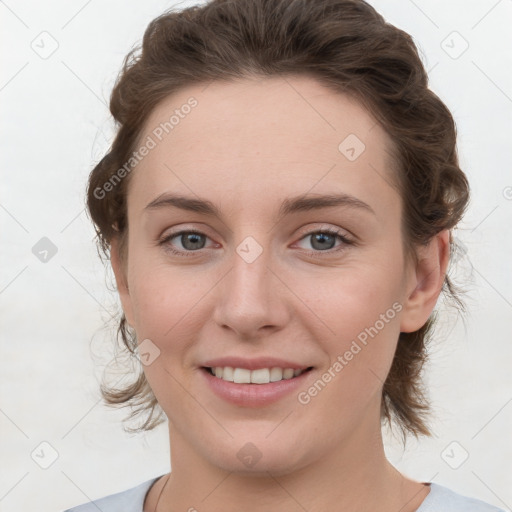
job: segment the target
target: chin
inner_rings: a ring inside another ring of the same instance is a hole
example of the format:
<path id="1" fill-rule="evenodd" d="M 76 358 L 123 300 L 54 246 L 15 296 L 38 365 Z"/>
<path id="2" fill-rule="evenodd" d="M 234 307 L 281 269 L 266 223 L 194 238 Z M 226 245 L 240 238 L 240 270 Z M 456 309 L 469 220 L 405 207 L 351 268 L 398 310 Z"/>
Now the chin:
<path id="1" fill-rule="evenodd" d="M 250 475 L 256 477 L 268 477 L 270 472 L 273 476 L 285 475 L 298 470 L 307 465 L 308 456 L 305 450 L 304 443 L 299 441 L 295 442 L 291 440 L 290 436 L 277 436 L 273 439 L 267 438 L 268 434 L 263 434 L 251 436 L 247 434 L 229 440 L 227 444 L 223 446 L 219 444 L 216 451 L 205 454 L 210 463 L 226 471 L 233 472 L 243 475 Z"/>

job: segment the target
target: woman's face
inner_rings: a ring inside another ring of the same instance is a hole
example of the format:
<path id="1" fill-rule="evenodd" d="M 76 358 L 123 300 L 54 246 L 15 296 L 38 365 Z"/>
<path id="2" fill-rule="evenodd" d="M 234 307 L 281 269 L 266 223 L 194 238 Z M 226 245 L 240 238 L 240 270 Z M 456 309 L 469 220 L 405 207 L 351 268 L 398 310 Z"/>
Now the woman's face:
<path id="1" fill-rule="evenodd" d="M 399 332 L 419 329 L 431 312 L 410 312 L 405 302 L 417 285 L 416 273 L 405 266 L 401 234 L 401 199 L 392 185 L 390 141 L 386 133 L 359 104 L 306 76 L 220 83 L 190 87 L 166 99 L 152 112 L 141 138 L 140 162 L 133 171 L 128 196 L 129 238 L 124 287 L 116 258 L 112 258 L 127 321 L 136 329 L 147 379 L 169 420 L 172 440 L 212 465 L 231 471 L 287 473 L 343 449 L 345 456 L 365 457 L 380 434 L 380 395 L 395 352 Z M 244 383 L 244 379 L 279 379 L 279 367 L 309 370 L 291 379 L 264 384 Z M 205 366 L 238 367 L 237 371 L 224 370 L 224 377 L 243 381 L 238 384 L 210 374 Z M 346 198 L 320 207 L 323 196 Z M 237 361 L 212 361 L 238 357 Z"/>

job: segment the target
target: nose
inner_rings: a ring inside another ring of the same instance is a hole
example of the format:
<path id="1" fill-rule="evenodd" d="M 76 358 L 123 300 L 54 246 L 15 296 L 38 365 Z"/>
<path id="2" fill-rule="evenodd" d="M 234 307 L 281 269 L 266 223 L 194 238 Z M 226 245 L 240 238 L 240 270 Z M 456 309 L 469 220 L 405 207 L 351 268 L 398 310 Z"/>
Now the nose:
<path id="1" fill-rule="evenodd" d="M 291 314 L 289 300 L 291 295 L 285 283 L 286 279 L 277 272 L 271 268 L 272 264 L 270 252 L 266 247 L 254 260 L 254 256 L 262 250 L 254 251 L 260 246 L 250 243 L 248 245 L 240 244 L 232 256 L 232 266 L 225 276 L 216 288 L 215 299 L 214 322 L 224 330 L 229 329 L 238 339 L 253 340 L 282 329 L 289 321 Z"/>

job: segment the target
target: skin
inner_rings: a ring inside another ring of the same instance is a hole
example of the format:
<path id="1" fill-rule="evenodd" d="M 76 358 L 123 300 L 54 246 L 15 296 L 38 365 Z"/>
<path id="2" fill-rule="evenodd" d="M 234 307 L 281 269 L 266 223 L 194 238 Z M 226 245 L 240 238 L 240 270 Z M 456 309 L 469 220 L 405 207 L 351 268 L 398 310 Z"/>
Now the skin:
<path id="1" fill-rule="evenodd" d="M 193 95 L 199 104 L 140 162 L 132 174 L 128 194 L 129 235 L 126 258 L 120 257 L 118 239 L 112 239 L 112 264 L 127 321 L 136 331 L 138 340 L 151 339 L 161 354 L 143 370 L 169 421 L 172 473 L 158 504 L 158 511 L 196 509 L 201 512 L 275 510 L 286 512 L 310 510 L 405 512 L 417 510 L 430 488 L 401 474 L 385 459 L 379 414 L 382 387 L 390 368 L 400 332 L 416 331 L 427 321 L 439 296 L 449 259 L 449 231 L 443 231 L 418 251 L 418 265 L 405 260 L 402 248 L 400 195 L 393 187 L 389 136 L 362 106 L 305 75 L 197 85 L 170 96 L 155 108 L 145 126 L 141 141 Z M 294 392 L 271 405 L 253 409 L 234 406 L 217 397 L 204 383 L 199 367 L 205 360 L 226 355 L 283 357 L 314 367 L 301 391 L 309 389 L 367 326 L 371 326 L 397 302 L 403 307 L 308 404 L 300 404 Z M 369 204 L 376 215 L 361 209 L 339 206 L 278 217 L 278 209 L 284 198 L 337 192 L 348 193 Z M 145 211 L 146 205 L 164 192 L 170 192 L 211 200 L 221 209 L 222 219 L 173 208 Z M 193 256 L 183 257 L 170 254 L 157 240 L 182 229 L 196 229 L 205 234 L 194 252 L 179 235 L 166 244 Z M 355 134 L 367 147 L 355 161 L 349 161 L 337 148 L 349 134 Z M 348 245 L 335 237 L 320 249 L 312 235 L 323 228 L 336 228 L 355 243 Z M 262 247 L 262 254 L 249 264 L 235 250 L 250 235 Z M 250 441 L 263 456 L 251 468 L 242 464 L 236 454 Z M 153 511 L 166 480 L 162 477 L 151 489 L 145 501 L 144 512 Z"/>

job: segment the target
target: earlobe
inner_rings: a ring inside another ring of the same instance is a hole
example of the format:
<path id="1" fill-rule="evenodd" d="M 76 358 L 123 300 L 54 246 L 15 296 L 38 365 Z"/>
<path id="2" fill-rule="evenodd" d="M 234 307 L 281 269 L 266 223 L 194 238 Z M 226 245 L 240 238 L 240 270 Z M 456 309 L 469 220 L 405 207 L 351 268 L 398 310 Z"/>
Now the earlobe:
<path id="1" fill-rule="evenodd" d="M 120 250 L 120 242 L 118 236 L 114 236 L 110 243 L 110 255 L 111 265 L 115 276 L 117 288 L 127 323 L 133 327 L 133 321 L 131 299 L 128 285 L 126 267 L 121 257 Z"/>
<path id="2" fill-rule="evenodd" d="M 409 292 L 404 301 L 400 328 L 400 332 L 413 332 L 418 330 L 426 323 L 434 308 L 443 286 L 450 256 L 450 230 L 444 230 L 431 239 L 428 245 L 418 250 L 418 262 L 415 270 L 411 274 L 411 278 L 407 284 Z"/>

